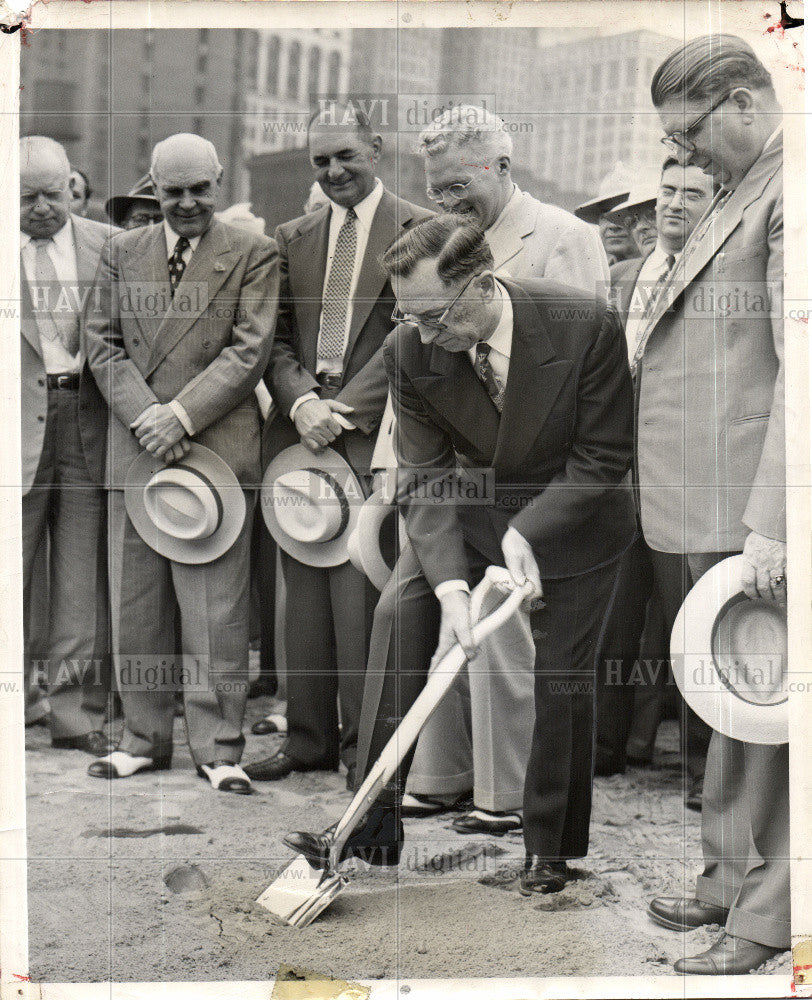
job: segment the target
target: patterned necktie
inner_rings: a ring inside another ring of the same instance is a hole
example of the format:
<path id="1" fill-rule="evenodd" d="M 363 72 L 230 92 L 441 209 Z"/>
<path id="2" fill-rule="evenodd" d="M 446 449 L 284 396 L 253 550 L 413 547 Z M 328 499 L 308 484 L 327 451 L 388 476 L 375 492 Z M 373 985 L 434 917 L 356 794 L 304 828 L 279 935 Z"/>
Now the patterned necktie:
<path id="1" fill-rule="evenodd" d="M 505 389 L 496 377 L 489 358 L 491 347 L 486 343 L 480 341 L 476 347 L 476 373 L 484 385 L 492 401 L 501 415 L 504 403 Z"/>
<path id="2" fill-rule="evenodd" d="M 177 241 L 173 252 L 168 262 L 171 291 L 172 296 L 173 296 L 186 268 L 186 263 L 182 255 L 191 245 L 188 239 L 184 236 L 180 236 Z"/>
<path id="3" fill-rule="evenodd" d="M 346 323 L 357 248 L 356 214 L 353 208 L 349 208 L 338 234 L 332 263 L 323 296 L 322 319 L 317 348 L 317 358 L 326 360 L 344 357 Z"/>
<path id="4" fill-rule="evenodd" d="M 32 240 L 35 246 L 35 281 L 40 291 L 32 296 L 35 302 L 42 307 L 36 310 L 36 317 L 41 334 L 52 340 L 58 340 L 72 357 L 79 353 L 80 340 L 78 316 L 72 308 L 56 308 L 63 288 L 58 278 L 55 266 L 48 250 L 48 246 L 55 246 L 52 238 Z"/>

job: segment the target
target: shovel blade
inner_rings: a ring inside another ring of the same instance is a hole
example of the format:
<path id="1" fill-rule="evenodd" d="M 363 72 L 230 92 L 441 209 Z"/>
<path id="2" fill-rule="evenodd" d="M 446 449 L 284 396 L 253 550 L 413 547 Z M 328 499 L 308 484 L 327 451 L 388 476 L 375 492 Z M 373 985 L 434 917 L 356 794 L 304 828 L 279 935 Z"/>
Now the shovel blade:
<path id="1" fill-rule="evenodd" d="M 257 903 L 292 926 L 305 927 L 327 907 L 347 883 L 347 879 L 333 872 L 312 867 L 303 856 L 299 855 L 291 862 L 257 899 Z"/>

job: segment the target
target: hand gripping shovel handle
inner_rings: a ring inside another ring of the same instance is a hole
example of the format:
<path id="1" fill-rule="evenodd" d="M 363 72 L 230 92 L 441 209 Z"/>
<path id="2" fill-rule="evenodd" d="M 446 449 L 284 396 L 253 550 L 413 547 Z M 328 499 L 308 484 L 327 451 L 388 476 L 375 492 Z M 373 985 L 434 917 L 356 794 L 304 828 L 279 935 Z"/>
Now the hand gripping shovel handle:
<path id="1" fill-rule="evenodd" d="M 421 731 L 453 683 L 466 661 L 466 655 L 457 642 L 432 670 L 422 691 L 404 717 L 338 823 L 330 853 L 330 870 L 334 870 L 340 858 L 345 842 L 375 802 L 382 787 L 391 780 L 404 757 L 416 741 Z M 475 642 L 479 643 L 506 622 L 532 593 L 532 584 L 528 581 L 520 588 L 511 589 L 502 603 L 485 618 L 474 625 L 472 630 Z M 476 613 L 488 591 L 498 584 L 504 586 L 509 577 L 504 569 L 490 566 L 485 576 L 472 593 L 472 610 Z"/>

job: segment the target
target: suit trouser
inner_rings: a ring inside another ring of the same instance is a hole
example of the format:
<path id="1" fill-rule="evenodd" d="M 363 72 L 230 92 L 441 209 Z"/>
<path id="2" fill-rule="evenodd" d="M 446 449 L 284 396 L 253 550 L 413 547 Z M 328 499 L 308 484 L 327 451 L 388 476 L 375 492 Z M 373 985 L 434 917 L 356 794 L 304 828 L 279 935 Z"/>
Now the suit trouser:
<path id="1" fill-rule="evenodd" d="M 535 722 L 524 790 L 524 838 L 527 852 L 554 859 L 584 857 L 588 850 L 594 732 L 594 666 L 614 592 L 617 574 L 616 562 L 573 578 L 543 581 L 545 607 L 530 616 L 536 648 L 535 673 Z M 438 637 L 440 608 L 410 544 L 404 549 L 375 612 L 359 737 L 359 782 L 376 761 L 400 721 L 422 689 Z M 396 777 L 379 798 L 384 804 L 398 803 L 414 752 L 407 753 Z M 466 552 L 474 579 L 480 578 L 487 565 L 482 555 L 466 545 Z"/>
<path id="2" fill-rule="evenodd" d="M 126 513 L 123 490 L 111 490 L 110 568 L 115 666 L 125 717 L 125 726 L 120 749 L 135 755 L 171 757 L 175 691 L 182 685 L 188 743 L 196 765 L 219 760 L 238 763 L 244 747 L 242 724 L 248 685 L 250 542 L 255 494 L 246 490 L 246 517 L 239 535 L 229 550 L 214 561 L 201 565 L 179 564 L 159 554 L 141 539 Z M 176 612 L 179 608 L 183 656 L 180 664 L 176 655 Z"/>
<path id="3" fill-rule="evenodd" d="M 725 928 L 729 934 L 776 948 L 790 948 L 789 785 L 788 745 L 762 745 L 740 742 L 714 731 L 709 747 L 703 797 L 702 822 L 702 845 L 705 868 L 697 882 L 696 897 L 702 901 L 730 908 Z"/>
<path id="4" fill-rule="evenodd" d="M 86 463 L 79 431 L 79 393 L 73 390 L 55 389 L 48 392 L 48 406 L 42 453 L 32 487 L 22 500 L 23 583 L 26 647 L 24 676 L 27 702 L 36 687 L 36 671 L 47 672 L 51 738 L 67 738 L 102 729 L 110 690 L 109 623 L 106 559 L 106 514 L 105 491 L 92 481 Z M 32 662 L 30 652 L 30 615 L 33 576 L 38 547 L 47 532 L 49 540 L 49 618 L 46 664 Z"/>
<path id="5" fill-rule="evenodd" d="M 282 551 L 282 564 L 287 593 L 286 614 L 287 713 L 288 735 L 283 751 L 299 764 L 337 767 L 340 758 L 348 768 L 355 766 L 360 715 L 372 619 L 378 593 L 362 573 L 349 563 L 327 568 L 308 566 Z M 341 733 L 340 738 L 337 699 L 340 703 Z"/>
<path id="6" fill-rule="evenodd" d="M 407 785 L 408 791 L 426 795 L 459 795 L 473 788 L 475 806 L 492 811 L 513 811 L 522 807 L 524 785 L 535 720 L 534 673 L 535 649 L 527 615 L 518 613 L 483 641 L 475 658 L 469 662 L 419 736 Z M 501 600 L 493 590 L 483 604 L 481 616 L 486 616 Z"/>

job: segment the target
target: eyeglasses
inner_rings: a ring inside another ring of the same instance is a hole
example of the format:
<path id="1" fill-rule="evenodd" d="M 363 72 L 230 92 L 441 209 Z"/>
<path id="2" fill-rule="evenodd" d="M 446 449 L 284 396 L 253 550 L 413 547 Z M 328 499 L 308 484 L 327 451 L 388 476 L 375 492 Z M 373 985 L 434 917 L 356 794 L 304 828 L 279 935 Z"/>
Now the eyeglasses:
<path id="1" fill-rule="evenodd" d="M 455 200 L 459 200 L 463 198 L 468 187 L 472 183 L 473 178 L 466 183 L 456 182 L 444 188 L 427 187 L 426 194 L 429 200 L 436 203 L 443 202 L 445 194 L 450 194 Z"/>
<path id="2" fill-rule="evenodd" d="M 692 153 L 696 151 L 696 145 L 686 137 L 692 132 L 708 117 L 732 95 L 732 91 L 727 93 L 683 130 L 674 132 L 660 140 L 673 155 L 677 155 L 681 151 Z"/>
<path id="3" fill-rule="evenodd" d="M 459 292 L 444 310 L 441 315 L 435 318 L 424 314 L 414 313 L 403 313 L 396 304 L 391 316 L 391 321 L 398 324 L 405 322 L 416 324 L 435 329 L 445 329 L 445 320 L 451 310 L 461 297 L 473 279 L 480 275 L 472 275 Z"/>

